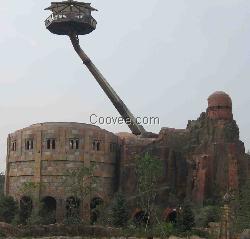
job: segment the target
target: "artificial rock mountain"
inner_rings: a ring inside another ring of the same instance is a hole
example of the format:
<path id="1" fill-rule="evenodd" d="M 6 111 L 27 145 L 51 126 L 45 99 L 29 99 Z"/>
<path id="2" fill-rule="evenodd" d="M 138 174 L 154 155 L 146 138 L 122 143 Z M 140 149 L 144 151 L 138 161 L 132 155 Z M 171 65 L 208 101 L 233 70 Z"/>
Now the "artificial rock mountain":
<path id="1" fill-rule="evenodd" d="M 216 200 L 230 190 L 238 190 L 240 185 L 243 184 L 249 173 L 248 169 L 250 161 L 250 156 L 245 153 L 244 143 L 239 140 L 239 129 L 233 117 L 232 110 L 232 102 L 230 96 L 223 92 L 216 92 L 208 98 L 208 106 L 207 111 L 202 113 L 198 119 L 188 122 L 186 129 L 182 129 L 162 128 L 157 139 L 151 140 L 139 139 L 130 135 L 119 134 L 124 140 L 123 144 L 121 172 L 121 189 L 128 195 L 133 195 L 136 189 L 136 180 L 134 159 L 136 155 L 147 152 L 163 161 L 164 167 L 164 176 L 160 179 L 159 186 L 159 202 L 163 204 L 167 202 L 170 193 L 175 194 L 180 199 L 188 198 L 196 202 L 202 203 L 207 200 Z"/>

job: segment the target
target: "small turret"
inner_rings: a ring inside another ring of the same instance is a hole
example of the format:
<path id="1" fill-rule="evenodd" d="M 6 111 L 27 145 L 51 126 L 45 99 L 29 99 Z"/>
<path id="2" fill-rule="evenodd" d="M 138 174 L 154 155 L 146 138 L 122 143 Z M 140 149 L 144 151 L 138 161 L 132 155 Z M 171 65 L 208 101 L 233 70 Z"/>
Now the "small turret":
<path id="1" fill-rule="evenodd" d="M 208 118 L 218 120 L 231 120 L 233 119 L 232 108 L 232 101 L 229 95 L 224 92 L 220 91 L 218 91 L 209 96 L 208 100 L 208 104 L 207 113 Z"/>

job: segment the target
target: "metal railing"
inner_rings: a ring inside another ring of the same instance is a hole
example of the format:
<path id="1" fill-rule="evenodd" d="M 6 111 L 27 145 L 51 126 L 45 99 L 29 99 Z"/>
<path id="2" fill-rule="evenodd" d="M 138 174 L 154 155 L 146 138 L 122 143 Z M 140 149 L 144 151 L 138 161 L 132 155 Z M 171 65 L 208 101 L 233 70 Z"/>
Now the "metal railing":
<path id="1" fill-rule="evenodd" d="M 87 15 L 82 13 L 77 14 L 75 13 L 62 13 L 56 14 L 52 13 L 45 21 L 45 26 L 48 27 L 53 21 L 62 20 L 66 20 L 64 21 L 70 20 L 83 22 L 91 24 L 94 28 L 95 26 L 96 28 L 97 22 L 91 15 Z"/>

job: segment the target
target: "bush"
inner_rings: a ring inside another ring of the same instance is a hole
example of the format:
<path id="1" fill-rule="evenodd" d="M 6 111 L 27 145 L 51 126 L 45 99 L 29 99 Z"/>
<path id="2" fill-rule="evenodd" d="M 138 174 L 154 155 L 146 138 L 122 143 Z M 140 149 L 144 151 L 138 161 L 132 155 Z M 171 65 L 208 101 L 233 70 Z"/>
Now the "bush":
<path id="1" fill-rule="evenodd" d="M 113 205 L 111 204 L 109 205 L 104 205 L 100 208 L 98 208 L 99 212 L 99 216 L 97 222 L 100 225 L 107 226 L 111 226 L 113 223 L 113 217 L 112 219 L 113 215 L 112 208 Z"/>
<path id="2" fill-rule="evenodd" d="M 175 233 L 175 229 L 173 225 L 171 223 L 159 222 L 159 223 L 152 225 L 151 225 L 147 228 L 146 228 L 142 226 L 140 227 L 136 227 L 135 225 L 131 224 L 126 228 L 123 228 L 123 236 L 128 237 L 154 237 L 167 238 L 171 235 L 174 235 Z"/>
<path id="3" fill-rule="evenodd" d="M 0 199 L 0 220 L 1 220 L 7 223 L 11 223 L 15 217 L 18 211 L 18 204 L 12 197 L 8 196 L 2 196 Z"/>
<path id="4" fill-rule="evenodd" d="M 209 222 L 217 222 L 220 220 L 221 210 L 219 206 L 204 206 L 206 207 L 197 208 L 195 211 L 195 223 L 197 227 L 207 227 Z"/>
<path id="5" fill-rule="evenodd" d="M 27 224 L 30 225 L 39 225 L 43 224 L 42 222 L 42 218 L 39 214 L 39 209 L 34 208 L 32 211 L 30 216 L 27 220 Z"/>
<path id="6" fill-rule="evenodd" d="M 172 223 L 160 223 L 156 225 L 155 225 L 153 229 L 154 236 L 157 236 L 162 238 L 166 238 L 174 234 L 175 231 L 174 226 Z"/>
<path id="7" fill-rule="evenodd" d="M 17 213 L 12 221 L 12 223 L 11 223 L 13 226 L 17 226 L 23 223 L 21 221 L 20 219 L 20 215 L 21 214 Z"/>
<path id="8" fill-rule="evenodd" d="M 177 227 L 179 231 L 188 232 L 186 231 L 191 231 L 191 230 L 195 225 L 195 218 L 190 202 L 187 201 L 184 203 L 183 210 L 180 214 L 177 219 Z"/>
<path id="9" fill-rule="evenodd" d="M 69 208 L 65 218 L 64 221 L 65 224 L 70 225 L 77 225 L 82 223 L 82 221 L 80 217 L 80 213 L 79 208 L 75 202 L 76 201 L 71 201 L 69 204 Z"/>
<path id="10" fill-rule="evenodd" d="M 63 224 L 72 225 L 77 225 L 82 223 L 82 221 L 80 217 L 81 216 L 76 215 L 76 216 L 71 215 L 67 217 L 66 217 L 63 222 L 65 223 Z"/>
<path id="11" fill-rule="evenodd" d="M 192 235 L 195 235 L 201 238 L 211 238 L 211 236 L 208 232 L 199 230 L 192 230 Z"/>
<path id="12" fill-rule="evenodd" d="M 55 224 L 56 222 L 56 213 L 55 211 L 49 212 L 49 211 L 45 213 L 47 214 L 41 214 L 40 212 L 41 222 L 44 226 L 45 225 Z"/>
<path id="13" fill-rule="evenodd" d="M 234 230 L 241 232 L 245 229 L 246 229 L 250 228 L 250 178 L 249 178 L 241 189 L 239 195 L 235 200 L 237 202 L 235 202 L 238 206 L 236 209 L 235 215 Z"/>
<path id="14" fill-rule="evenodd" d="M 209 233 L 205 231 L 197 230 L 193 229 L 188 231 L 184 231 L 177 228 L 174 229 L 176 230 L 174 230 L 172 235 L 177 236 L 175 237 L 186 238 L 190 238 L 192 236 L 197 236 L 201 238 L 204 238 L 214 239 L 216 238 L 212 238 L 210 234 Z"/>
<path id="15" fill-rule="evenodd" d="M 0 230 L 0 238 L 6 238 L 6 235 L 2 232 Z"/>
<path id="16" fill-rule="evenodd" d="M 182 221 L 184 228 L 185 231 L 190 231 L 195 224 L 195 220 L 193 212 L 191 208 L 190 204 L 186 204 L 184 205 L 183 216 L 183 223 Z"/>

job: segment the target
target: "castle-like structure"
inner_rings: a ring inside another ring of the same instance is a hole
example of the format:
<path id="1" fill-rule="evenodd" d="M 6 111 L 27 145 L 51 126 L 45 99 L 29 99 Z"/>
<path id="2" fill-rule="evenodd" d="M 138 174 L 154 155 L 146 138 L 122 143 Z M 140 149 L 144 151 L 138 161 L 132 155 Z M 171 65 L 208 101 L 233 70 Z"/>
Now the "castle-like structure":
<path id="1" fill-rule="evenodd" d="M 200 203 L 220 197 L 230 190 L 238 190 L 239 186 L 243 184 L 249 173 L 250 158 L 245 152 L 244 143 L 239 140 L 239 130 L 232 113 L 232 102 L 230 96 L 223 92 L 216 92 L 208 98 L 208 108 L 197 120 L 189 121 L 185 129 L 162 128 L 156 138 L 143 138 L 127 133 L 114 134 L 95 126 L 81 123 L 46 123 L 36 124 L 24 129 L 19 130 L 8 136 L 8 142 L 5 192 L 22 203 L 31 200 L 20 189 L 25 182 L 34 182 L 40 185 L 36 192 L 38 198 L 46 204 L 50 210 L 55 210 L 57 221 L 62 221 L 67 215 L 72 197 L 65 188 L 64 180 L 68 170 L 84 166 L 89 167 L 92 163 L 96 164 L 94 173 L 98 183 L 97 190 L 90 195 L 84 202 L 77 202 L 81 216 L 88 215 L 95 208 L 98 203 L 111 201 L 115 193 L 120 189 L 131 202 L 136 194 L 136 181 L 135 164 L 136 156 L 141 155 L 147 152 L 163 161 L 163 177 L 159 178 L 157 203 L 163 207 L 169 207 L 171 194 L 176 195 L 176 201 L 180 201 L 187 197 L 196 202 Z M 130 203 L 132 212 L 134 206 Z"/>

